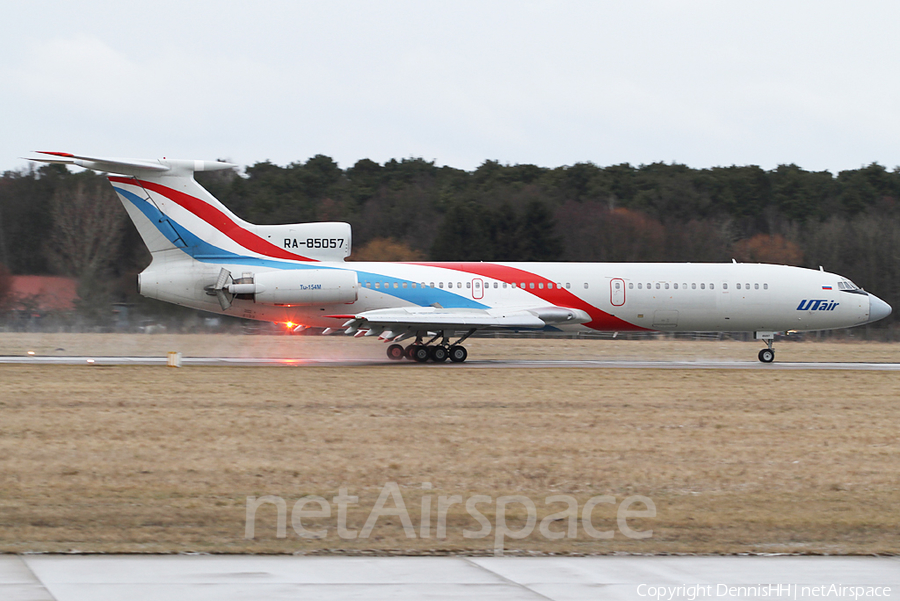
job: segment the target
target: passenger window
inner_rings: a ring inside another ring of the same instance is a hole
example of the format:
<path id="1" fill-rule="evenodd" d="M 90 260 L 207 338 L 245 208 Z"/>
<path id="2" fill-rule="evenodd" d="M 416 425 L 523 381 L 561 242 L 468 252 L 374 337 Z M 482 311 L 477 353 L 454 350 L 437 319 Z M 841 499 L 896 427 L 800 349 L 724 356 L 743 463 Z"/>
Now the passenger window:
<path id="1" fill-rule="evenodd" d="M 414 281 L 411 285 L 412 288 L 415 289 L 417 288 L 417 283 L 415 282 Z"/>
<path id="2" fill-rule="evenodd" d="M 750 284 L 748 283 L 745 284 L 745 289 L 748 290 L 750 289 Z"/>
<path id="3" fill-rule="evenodd" d="M 543 289 L 544 287 L 543 283 L 539 283 L 538 286 L 539 289 Z"/>
<path id="4" fill-rule="evenodd" d="M 739 290 L 741 289 L 741 284 L 739 283 L 736 284 L 736 289 Z"/>
<path id="5" fill-rule="evenodd" d="M 642 289 L 642 283 L 638 283 L 638 289 Z"/>
<path id="6" fill-rule="evenodd" d="M 689 288 L 688 287 L 687 283 L 683 283 L 683 288 L 685 289 Z"/>
<path id="7" fill-rule="evenodd" d="M 691 285 L 692 289 L 696 289 L 697 287 L 696 283 L 692 283 Z"/>
<path id="8" fill-rule="evenodd" d="M 567 282 L 566 285 L 566 289 L 570 289 L 570 283 Z"/>
<path id="9" fill-rule="evenodd" d="M 656 289 L 660 289 L 660 283 L 656 283 Z"/>
<path id="10" fill-rule="evenodd" d="M 714 289 L 714 284 L 712 283 L 710 283 L 710 288 L 711 290 Z"/>
<path id="11" fill-rule="evenodd" d="M 728 286 L 727 283 L 723 283 L 723 289 L 726 290 L 727 290 Z"/>
<path id="12" fill-rule="evenodd" d="M 399 284 L 398 282 L 394 282 L 393 286 L 396 290 L 397 289 L 399 288 Z M 404 286 L 405 288 L 405 285 Z"/>
<path id="13" fill-rule="evenodd" d="M 443 282 L 439 282 L 439 288 L 443 289 L 444 288 L 444 284 Z"/>
<path id="14" fill-rule="evenodd" d="M 457 288 L 462 288 L 462 283 L 460 282 L 457 283 Z"/>
<path id="15" fill-rule="evenodd" d="M 507 288 L 507 284 L 505 281 L 502 285 L 502 286 L 504 289 Z M 496 288 L 496 283 L 495 286 Z"/>
<path id="16" fill-rule="evenodd" d="M 493 284 L 493 288 L 496 289 L 498 288 L 498 282 L 494 282 Z M 505 283 L 504 286 L 505 288 Z"/>
<path id="17" fill-rule="evenodd" d="M 365 284 L 366 289 L 367 288 L 371 288 L 371 283 L 367 281 Z"/>
<path id="18" fill-rule="evenodd" d="M 527 288 L 526 283 L 522 282 L 520 288 L 524 289 Z"/>
<path id="19" fill-rule="evenodd" d="M 534 289 L 535 285 L 534 287 L 534 282 L 530 282 L 529 285 L 530 289 Z"/>
<path id="20" fill-rule="evenodd" d="M 380 288 L 380 282 L 375 282 L 375 288 L 378 289 Z"/>
<path id="21" fill-rule="evenodd" d="M 763 284 L 764 289 L 768 290 L 768 284 L 766 283 Z"/>
<path id="22" fill-rule="evenodd" d="M 547 286 L 547 288 L 552 290 L 553 288 L 553 283 L 548 283 Z"/>
<path id="23" fill-rule="evenodd" d="M 403 282 L 402 286 L 403 288 L 407 288 L 407 283 L 405 282 Z"/>
<path id="24" fill-rule="evenodd" d="M 468 290 L 471 286 L 471 283 L 469 282 L 466 283 L 466 287 Z"/>
<path id="25" fill-rule="evenodd" d="M 669 289 L 669 284 L 667 283 L 665 283 L 664 286 L 665 289 Z"/>
<path id="26" fill-rule="evenodd" d="M 430 288 L 434 288 L 435 286 L 434 282 L 431 282 L 430 284 Z"/>
<path id="27" fill-rule="evenodd" d="M 679 289 L 679 286 L 676 282 L 675 284 L 674 282 L 673 287 L 675 290 Z"/>
<path id="28" fill-rule="evenodd" d="M 589 288 L 589 285 L 586 281 L 584 284 L 584 288 L 587 289 Z"/>
<path id="29" fill-rule="evenodd" d="M 700 285 L 701 289 L 705 289 L 705 283 L 701 283 Z"/>
<path id="30" fill-rule="evenodd" d="M 633 289 L 634 288 L 634 284 L 633 283 L 629 283 L 629 289 Z"/>
<path id="31" fill-rule="evenodd" d="M 758 290 L 759 288 L 759 284 L 757 283 L 754 284 L 754 289 Z"/>

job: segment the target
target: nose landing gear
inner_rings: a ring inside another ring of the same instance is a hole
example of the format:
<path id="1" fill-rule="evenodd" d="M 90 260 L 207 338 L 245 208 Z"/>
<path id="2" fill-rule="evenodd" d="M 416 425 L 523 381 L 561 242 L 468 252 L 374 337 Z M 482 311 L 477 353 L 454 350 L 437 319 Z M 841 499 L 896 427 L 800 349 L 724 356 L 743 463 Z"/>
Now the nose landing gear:
<path id="1" fill-rule="evenodd" d="M 755 335 L 756 339 L 760 339 L 765 341 L 768 347 L 759 351 L 758 358 L 760 362 L 767 363 L 773 363 L 775 355 L 774 353 L 773 346 L 775 332 L 756 332 Z"/>

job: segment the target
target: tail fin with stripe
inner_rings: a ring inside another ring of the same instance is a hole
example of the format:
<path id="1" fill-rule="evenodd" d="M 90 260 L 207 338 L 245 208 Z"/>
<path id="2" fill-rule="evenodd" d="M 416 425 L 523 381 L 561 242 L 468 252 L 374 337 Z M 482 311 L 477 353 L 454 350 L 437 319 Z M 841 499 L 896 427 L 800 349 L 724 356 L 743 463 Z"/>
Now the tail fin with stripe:
<path id="1" fill-rule="evenodd" d="M 158 160 L 99 158 L 55 152 L 40 152 L 44 156 L 30 160 L 69 164 L 109 173 L 109 179 L 146 245 L 152 253 L 179 250 L 199 260 L 225 261 L 239 257 L 248 257 L 297 261 L 341 261 L 351 253 L 351 235 L 349 224 L 336 222 L 281 225 L 253 225 L 239 218 L 201 186 L 194 178 L 194 172 L 230 169 L 237 166 L 229 163 L 210 161 L 162 159 Z"/>

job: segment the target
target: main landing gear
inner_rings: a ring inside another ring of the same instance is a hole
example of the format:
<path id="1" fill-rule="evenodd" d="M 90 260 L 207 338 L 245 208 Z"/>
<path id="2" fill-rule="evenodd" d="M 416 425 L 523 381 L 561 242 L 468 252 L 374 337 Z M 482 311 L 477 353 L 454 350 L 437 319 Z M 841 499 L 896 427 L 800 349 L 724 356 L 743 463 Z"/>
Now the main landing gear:
<path id="1" fill-rule="evenodd" d="M 473 334 L 476 329 L 472 329 L 454 343 L 450 345 L 449 338 L 450 334 L 446 334 L 442 331 L 426 342 L 422 342 L 422 333 L 417 334 L 416 341 L 410 344 L 405 348 L 399 344 L 393 344 L 388 347 L 387 354 L 389 359 L 397 361 L 406 359 L 421 363 L 431 361 L 437 363 L 442 363 L 449 360 L 454 363 L 461 363 L 467 360 L 468 352 L 460 343 Z M 438 338 L 442 339 L 440 343 L 433 344 Z"/>

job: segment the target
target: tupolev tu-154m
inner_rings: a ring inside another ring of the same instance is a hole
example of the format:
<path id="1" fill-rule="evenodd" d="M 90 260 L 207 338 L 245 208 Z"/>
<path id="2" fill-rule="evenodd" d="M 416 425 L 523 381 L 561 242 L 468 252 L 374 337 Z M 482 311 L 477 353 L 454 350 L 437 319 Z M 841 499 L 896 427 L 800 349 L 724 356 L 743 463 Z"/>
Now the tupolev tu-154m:
<path id="1" fill-rule="evenodd" d="M 892 313 L 890 305 L 838 274 L 792 266 L 736 263 L 709 264 L 693 263 L 346 262 L 351 252 L 351 227 L 348 223 L 324 222 L 278 225 L 256 225 L 243 221 L 195 181 L 194 172 L 236 168 L 232 164 L 216 161 L 97 158 L 58 152 L 41 152 L 38 161 L 75 165 L 105 173 L 151 253 L 152 263 L 138 275 L 138 289 L 143 296 L 205 311 L 242 318 L 323 328 L 323 333 L 376 337 L 388 343 L 387 356 L 394 360 L 464 362 L 468 354 L 462 342 L 477 331 L 750 332 L 766 344 L 757 357 L 767 364 L 774 360 L 773 342 L 777 333 L 845 328 L 876 322 Z M 399 342 L 413 339 L 405 348 Z"/>

